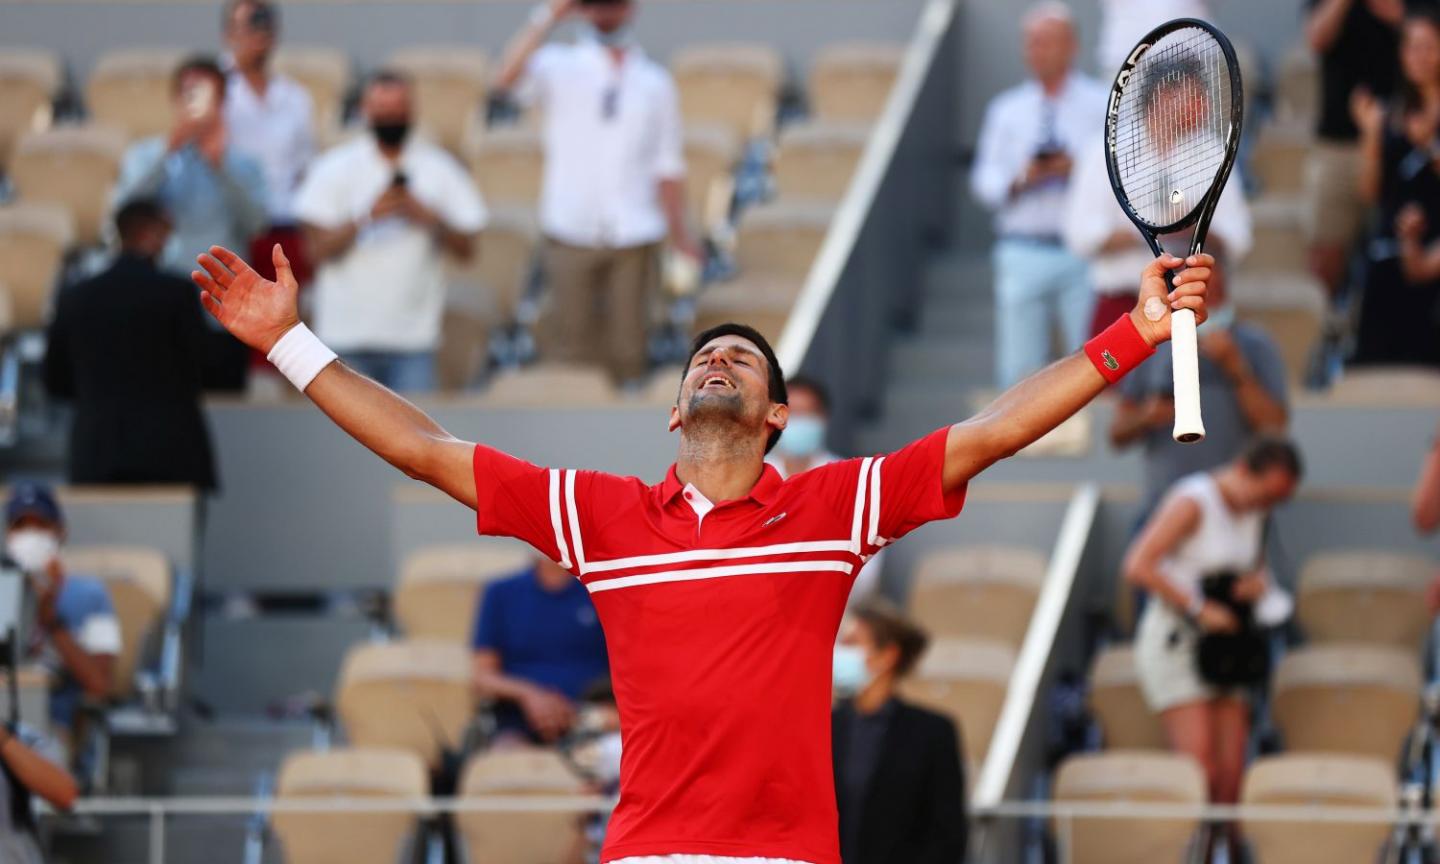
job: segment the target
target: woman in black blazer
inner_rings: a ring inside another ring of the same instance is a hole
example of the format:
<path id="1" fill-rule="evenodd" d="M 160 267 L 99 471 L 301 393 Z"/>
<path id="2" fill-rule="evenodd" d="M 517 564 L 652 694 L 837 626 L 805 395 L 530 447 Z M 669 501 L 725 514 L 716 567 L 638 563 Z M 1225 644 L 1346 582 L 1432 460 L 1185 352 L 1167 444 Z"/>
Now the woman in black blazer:
<path id="1" fill-rule="evenodd" d="M 949 718 L 899 700 L 894 693 L 899 681 L 912 669 L 927 645 L 927 636 L 886 602 L 868 601 L 856 607 L 835 651 L 836 692 L 843 697 L 832 714 L 832 741 L 843 863 L 848 864 L 958 864 L 964 860 L 968 832 L 962 759 L 957 729 Z"/>

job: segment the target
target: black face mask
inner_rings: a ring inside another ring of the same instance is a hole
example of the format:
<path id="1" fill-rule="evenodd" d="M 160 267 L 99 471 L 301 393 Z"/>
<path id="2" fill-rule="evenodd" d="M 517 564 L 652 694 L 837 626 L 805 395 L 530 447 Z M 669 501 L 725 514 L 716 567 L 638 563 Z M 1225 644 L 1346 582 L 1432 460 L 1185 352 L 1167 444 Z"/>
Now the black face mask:
<path id="1" fill-rule="evenodd" d="M 409 122 L 389 122 L 387 123 L 372 123 L 371 129 L 380 145 L 389 148 L 399 147 L 407 138 L 410 127 Z"/>

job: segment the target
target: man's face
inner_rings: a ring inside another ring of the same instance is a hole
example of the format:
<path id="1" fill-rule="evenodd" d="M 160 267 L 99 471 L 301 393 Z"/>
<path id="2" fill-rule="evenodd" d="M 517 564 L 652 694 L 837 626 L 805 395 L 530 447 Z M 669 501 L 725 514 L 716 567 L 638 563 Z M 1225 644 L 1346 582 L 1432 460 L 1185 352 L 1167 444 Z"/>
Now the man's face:
<path id="1" fill-rule="evenodd" d="M 827 419 L 824 407 L 817 395 L 807 387 L 795 387 L 788 393 L 789 403 L 788 401 L 790 418 L 813 417 L 823 420 Z"/>
<path id="2" fill-rule="evenodd" d="M 247 69 L 266 64 L 276 44 L 276 28 L 273 14 L 266 8 L 253 3 L 241 3 L 234 7 L 226 28 L 226 43 L 238 67 Z"/>
<path id="3" fill-rule="evenodd" d="M 634 3 L 629 0 L 622 2 L 615 2 L 588 4 L 580 6 L 581 12 L 592 25 L 599 31 L 608 33 L 622 28 L 632 20 L 634 12 Z"/>
<path id="4" fill-rule="evenodd" d="M 177 119 L 193 122 L 217 117 L 222 85 L 211 73 L 197 69 L 193 69 L 183 73 L 178 79 L 174 96 Z"/>
<path id="5" fill-rule="evenodd" d="M 1164 152 L 1184 142 L 1209 124 L 1211 107 L 1208 95 L 1195 79 L 1185 78 L 1178 81 L 1161 85 L 1153 93 L 1146 120 L 1150 137 L 1157 149 Z"/>
<path id="6" fill-rule="evenodd" d="M 787 415 L 786 406 L 771 403 L 769 395 L 769 363 L 756 345 L 740 336 L 726 335 L 711 340 L 692 357 L 680 391 L 677 406 L 672 410 L 671 429 L 713 422 L 737 424 L 754 431 L 756 435 L 767 438 L 772 428 L 783 428 Z"/>
<path id="7" fill-rule="evenodd" d="M 1403 30 L 1400 54 L 1402 71 L 1409 82 L 1418 87 L 1430 86 L 1440 78 L 1440 33 L 1433 24 L 1426 20 L 1416 19 L 1407 23 Z"/>
<path id="8" fill-rule="evenodd" d="M 387 124 L 410 124 L 412 111 L 410 88 L 402 83 L 373 83 L 367 88 L 363 102 L 363 112 L 372 125 Z"/>
<path id="9" fill-rule="evenodd" d="M 1069 23 L 1056 18 L 1042 18 L 1029 24 L 1024 33 L 1024 55 L 1027 66 L 1035 77 L 1043 81 L 1058 79 L 1067 73 L 1072 64 L 1076 48 L 1073 29 Z"/>

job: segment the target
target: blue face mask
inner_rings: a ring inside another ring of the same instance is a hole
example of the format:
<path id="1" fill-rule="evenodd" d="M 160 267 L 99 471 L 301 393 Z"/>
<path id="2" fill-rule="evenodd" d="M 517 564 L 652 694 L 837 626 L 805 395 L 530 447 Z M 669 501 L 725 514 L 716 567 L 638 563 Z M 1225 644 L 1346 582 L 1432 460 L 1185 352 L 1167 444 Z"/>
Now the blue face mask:
<path id="1" fill-rule="evenodd" d="M 1236 308 L 1234 304 L 1228 303 L 1211 311 L 1201 328 L 1214 331 L 1231 329 L 1236 321 Z"/>
<path id="2" fill-rule="evenodd" d="M 832 678 L 834 689 L 843 696 L 852 696 L 862 691 L 870 682 L 872 677 L 866 662 L 865 649 L 852 645 L 837 644 L 834 649 Z"/>
<path id="3" fill-rule="evenodd" d="M 610 48 L 624 48 L 629 47 L 632 41 L 631 25 L 626 24 L 609 31 L 603 31 L 593 25 L 588 23 L 583 27 L 589 37 L 605 47 Z"/>
<path id="4" fill-rule="evenodd" d="M 776 446 L 782 455 L 795 458 L 806 458 L 819 453 L 824 447 L 827 428 L 825 420 L 817 416 L 806 415 L 804 416 L 792 416 Z"/>

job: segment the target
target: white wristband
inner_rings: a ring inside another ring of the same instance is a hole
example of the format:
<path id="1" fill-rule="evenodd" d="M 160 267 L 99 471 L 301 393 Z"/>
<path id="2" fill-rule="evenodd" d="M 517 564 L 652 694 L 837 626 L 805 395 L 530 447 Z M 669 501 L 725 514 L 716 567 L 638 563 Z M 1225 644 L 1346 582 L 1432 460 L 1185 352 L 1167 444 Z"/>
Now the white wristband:
<path id="1" fill-rule="evenodd" d="M 267 359 L 302 393 L 322 370 L 338 357 L 336 353 L 323 344 L 304 323 L 299 323 L 286 332 L 274 345 L 267 355 Z"/>

